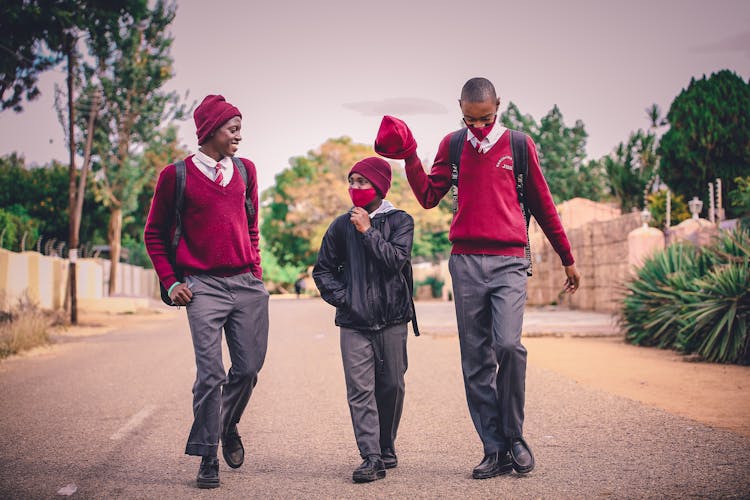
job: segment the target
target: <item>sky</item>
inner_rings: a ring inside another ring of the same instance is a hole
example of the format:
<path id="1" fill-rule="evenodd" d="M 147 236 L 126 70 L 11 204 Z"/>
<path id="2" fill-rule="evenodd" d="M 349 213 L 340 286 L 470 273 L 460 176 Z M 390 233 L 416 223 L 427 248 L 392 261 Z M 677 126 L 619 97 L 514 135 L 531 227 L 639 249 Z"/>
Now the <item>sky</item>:
<path id="1" fill-rule="evenodd" d="M 372 144 L 384 113 L 404 119 L 414 134 L 420 157 L 431 159 L 443 135 L 459 127 L 461 115 L 457 101 L 463 82 L 478 75 L 493 81 L 505 110 L 510 100 L 538 121 L 557 104 L 568 126 L 581 119 L 588 133 L 587 156 L 593 159 L 608 154 L 633 131 L 650 125 L 644 109 L 655 103 L 666 113 L 674 98 L 695 79 L 726 68 L 750 80 L 750 1 L 634 0 L 501 1 L 393 0 L 364 1 L 354 0 L 283 1 L 180 0 L 172 28 L 175 76 L 166 87 L 198 103 L 207 94 L 222 94 L 243 113 L 243 139 L 238 154 L 256 162 L 261 191 L 273 185 L 275 175 L 288 166 L 290 157 L 306 155 L 330 138 L 349 136 L 356 142 Z M 54 109 L 54 85 L 64 86 L 65 71 L 62 66 L 40 78 L 42 96 L 19 114 L 9 110 L 0 113 L 0 155 L 17 151 L 31 164 L 44 164 L 53 159 L 68 162 L 64 134 Z M 197 146 L 194 121 L 190 119 L 180 122 L 180 141 L 192 152 Z"/>

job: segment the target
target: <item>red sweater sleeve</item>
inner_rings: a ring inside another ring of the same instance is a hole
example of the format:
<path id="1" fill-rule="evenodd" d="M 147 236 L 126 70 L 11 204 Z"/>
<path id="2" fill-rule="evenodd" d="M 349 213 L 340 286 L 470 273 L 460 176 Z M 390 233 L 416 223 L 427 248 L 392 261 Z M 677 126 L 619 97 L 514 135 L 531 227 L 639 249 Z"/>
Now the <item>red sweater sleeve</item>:
<path id="1" fill-rule="evenodd" d="M 251 202 L 254 209 L 254 216 L 248 221 L 249 233 L 251 245 L 254 250 L 253 254 L 254 258 L 251 264 L 251 273 L 262 280 L 262 271 L 259 243 L 259 216 L 258 212 L 259 208 L 258 197 L 257 170 L 253 162 L 247 159 L 241 158 L 246 169 L 248 177 L 247 189 L 249 190 Z"/>
<path id="2" fill-rule="evenodd" d="M 535 145 L 532 139 L 528 136 L 527 141 L 528 153 L 528 166 L 529 172 L 526 187 L 526 195 L 529 208 L 556 252 L 560 256 L 563 266 L 575 264 L 570 245 L 561 222 L 547 183 L 540 166 Z"/>
<path id="3" fill-rule="evenodd" d="M 176 177 L 174 164 L 163 169 L 158 179 L 154 193 L 144 232 L 144 240 L 146 248 L 155 270 L 161 282 L 167 289 L 177 281 L 174 270 L 169 260 L 169 248 L 174 229 L 174 213 L 175 181 Z"/>
<path id="4" fill-rule="evenodd" d="M 419 203 L 425 208 L 435 207 L 450 189 L 452 171 L 449 156 L 449 136 L 446 136 L 441 142 L 429 175 L 425 173 L 422 163 L 416 153 L 406 159 L 405 170 L 408 181 Z"/>

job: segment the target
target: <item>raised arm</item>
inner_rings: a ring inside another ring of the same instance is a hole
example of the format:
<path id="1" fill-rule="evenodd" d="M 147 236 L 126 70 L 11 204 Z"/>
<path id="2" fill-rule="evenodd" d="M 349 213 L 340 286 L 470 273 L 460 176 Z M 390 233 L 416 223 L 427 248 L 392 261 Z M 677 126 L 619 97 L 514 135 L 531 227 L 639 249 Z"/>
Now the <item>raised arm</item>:
<path id="1" fill-rule="evenodd" d="M 429 175 L 425 171 L 421 161 L 416 153 L 407 158 L 405 164 L 405 170 L 409 184 L 419 203 L 425 208 L 431 208 L 437 205 L 451 187 L 451 177 L 452 171 L 449 158 L 449 140 L 447 136 L 441 142 Z"/>

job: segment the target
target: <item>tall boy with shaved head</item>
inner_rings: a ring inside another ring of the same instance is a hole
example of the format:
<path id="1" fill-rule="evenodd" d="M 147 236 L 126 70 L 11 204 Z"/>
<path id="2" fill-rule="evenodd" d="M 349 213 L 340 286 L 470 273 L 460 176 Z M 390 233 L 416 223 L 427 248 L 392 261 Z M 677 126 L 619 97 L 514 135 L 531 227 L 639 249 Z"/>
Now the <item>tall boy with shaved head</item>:
<path id="1" fill-rule="evenodd" d="M 469 411 L 483 445 L 484 458 L 473 470 L 473 478 L 484 479 L 511 472 L 528 473 L 534 468 L 534 458 L 530 447 L 523 437 L 526 363 L 527 353 L 521 342 L 522 322 L 526 297 L 527 270 L 531 264 L 525 253 L 527 242 L 526 221 L 519 202 L 510 132 L 498 122 L 499 99 L 491 82 L 484 78 L 472 78 L 463 85 L 459 104 L 467 130 L 461 148 L 457 182 L 458 192 L 456 208 L 449 235 L 452 245 L 449 268 L 452 277 L 461 353 L 462 368 Z M 406 160 L 405 170 L 411 187 L 418 201 L 425 208 L 435 207 L 451 187 L 453 170 L 450 151 L 451 133 L 442 140 L 429 174 L 425 173 L 408 126 L 397 118 L 385 117 L 374 146 L 381 155 Z M 569 244 L 538 161 L 535 145 L 526 135 L 524 141 L 528 159 L 528 173 L 525 182 L 525 203 L 562 260 L 565 276 L 564 289 L 571 294 L 578 288 L 580 279 Z"/>
<path id="2" fill-rule="evenodd" d="M 250 160 L 234 158 L 241 138 L 242 116 L 238 109 L 219 95 L 208 95 L 194 111 L 199 151 L 184 159 L 184 193 L 180 214 L 182 233 L 175 252 L 169 251 L 177 226 L 175 218 L 177 166 L 172 163 L 162 171 L 157 183 L 145 230 L 145 244 L 161 283 L 166 288 L 173 303 L 186 309 L 194 347 L 197 373 L 193 391 L 194 420 L 184 453 L 202 457 L 197 480 L 199 488 L 219 487 L 218 443 L 221 438 L 224 459 L 231 468 L 238 468 L 244 463 L 244 448 L 237 429 L 237 425 L 250 398 L 266 354 L 268 330 L 268 293 L 263 285 L 259 250 L 257 177 L 254 164 Z M 229 372 L 225 373 L 222 361 L 221 338 L 223 329 L 231 360 Z"/>

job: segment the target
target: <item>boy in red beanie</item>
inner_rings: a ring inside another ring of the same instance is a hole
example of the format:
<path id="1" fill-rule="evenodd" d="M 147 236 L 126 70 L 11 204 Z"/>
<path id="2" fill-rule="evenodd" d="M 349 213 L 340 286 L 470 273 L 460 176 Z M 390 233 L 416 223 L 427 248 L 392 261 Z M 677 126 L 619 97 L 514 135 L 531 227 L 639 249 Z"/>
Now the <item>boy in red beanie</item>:
<path id="1" fill-rule="evenodd" d="M 145 229 L 145 244 L 155 270 L 173 303 L 186 309 L 194 347 L 197 373 L 193 391 L 194 420 L 184 453 L 202 457 L 197 480 L 199 488 L 219 487 L 218 443 L 221 438 L 224 459 L 231 468 L 239 468 L 244 462 L 244 448 L 237 430 L 237 425 L 250 398 L 266 354 L 268 329 L 268 293 L 263 285 L 259 250 L 257 177 L 254 164 L 245 158 L 240 159 L 247 175 L 247 185 L 234 162 L 241 136 L 241 112 L 219 95 L 208 95 L 194 111 L 199 151 L 185 158 L 185 182 L 181 218 L 182 234 L 174 254 L 174 265 L 170 260 L 170 245 L 176 229 L 175 210 L 176 165 L 172 163 L 162 171 L 157 183 Z M 227 375 L 222 364 L 221 338 L 223 328 L 232 363 Z M 250 199 L 253 210 L 245 211 L 246 194 Z"/>
<path id="2" fill-rule="evenodd" d="M 534 458 L 530 447 L 523 437 L 526 363 L 527 353 L 521 342 L 522 323 L 526 298 L 527 270 L 531 263 L 525 255 L 527 240 L 526 224 L 517 193 L 510 132 L 498 122 L 499 99 L 491 82 L 484 78 L 472 78 L 465 83 L 459 101 L 463 119 L 468 129 L 460 151 L 460 169 L 457 173 L 458 196 L 456 209 L 449 235 L 452 245 L 449 267 L 452 278 L 464 381 L 469 411 L 484 448 L 484 458 L 473 470 L 473 478 L 484 479 L 511 472 L 528 473 L 534 468 Z M 453 171 L 450 152 L 451 134 L 447 135 L 440 144 L 429 174 L 425 173 L 410 132 L 403 122 L 385 116 L 376 143 L 376 151 L 387 157 L 405 159 L 405 169 L 409 183 L 418 201 L 425 208 L 435 207 L 451 187 Z M 524 135 L 528 161 L 528 173 L 524 188 L 526 205 L 561 258 L 565 276 L 564 289 L 571 294 L 577 290 L 580 279 L 567 238 L 540 167 L 533 141 Z"/>
<path id="3" fill-rule="evenodd" d="M 323 299 L 336 307 L 335 324 L 340 327 L 340 343 L 351 417 L 357 443 L 363 462 L 353 473 L 353 482 L 367 482 L 385 478 L 385 468 L 396 468 L 395 440 L 402 411 L 405 388 L 404 377 L 407 367 L 407 323 L 415 317 L 412 296 L 412 272 L 410 260 L 414 226 L 412 217 L 384 199 L 391 185 L 391 166 L 382 158 L 372 157 L 356 163 L 349 172 L 349 191 L 354 207 L 347 213 L 336 218 L 325 233 L 313 272 L 313 277 Z"/>

